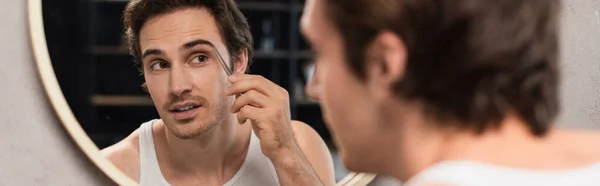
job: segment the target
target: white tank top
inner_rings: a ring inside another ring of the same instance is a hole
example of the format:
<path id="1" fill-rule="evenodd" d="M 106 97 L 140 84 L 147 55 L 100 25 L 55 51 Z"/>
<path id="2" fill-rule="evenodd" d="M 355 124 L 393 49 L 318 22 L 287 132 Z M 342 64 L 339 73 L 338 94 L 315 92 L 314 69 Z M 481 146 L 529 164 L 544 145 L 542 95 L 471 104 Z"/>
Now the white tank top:
<path id="1" fill-rule="evenodd" d="M 577 168 L 560 170 L 531 170 L 492 165 L 488 164 L 468 161 L 450 161 L 438 163 L 426 169 L 405 183 L 408 186 L 419 185 L 423 183 L 436 184 L 446 184 L 450 186 L 600 186 L 600 162 Z"/>
<path id="2" fill-rule="evenodd" d="M 261 152 L 259 140 L 252 131 L 247 155 L 242 165 L 238 171 L 224 186 L 235 186 L 239 185 L 250 186 L 266 186 L 279 185 L 279 181 L 272 162 Z M 140 127 L 139 145 L 140 147 L 140 186 L 168 186 L 170 185 L 162 174 L 157 159 L 154 145 L 152 129 L 152 124 L 157 119 L 143 123 Z"/>

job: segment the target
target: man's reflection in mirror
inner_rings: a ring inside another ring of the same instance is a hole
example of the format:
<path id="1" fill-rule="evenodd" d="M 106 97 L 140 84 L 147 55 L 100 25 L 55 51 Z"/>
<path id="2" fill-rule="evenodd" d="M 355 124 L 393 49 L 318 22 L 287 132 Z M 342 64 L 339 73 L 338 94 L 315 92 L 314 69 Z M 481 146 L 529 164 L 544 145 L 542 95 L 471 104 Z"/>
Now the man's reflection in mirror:
<path id="1" fill-rule="evenodd" d="M 124 25 L 130 51 L 144 76 L 146 88 L 152 99 L 160 117 L 143 123 L 140 127 L 123 140 L 102 150 L 103 154 L 130 177 L 144 185 L 333 185 L 335 181 L 331 156 L 327 147 L 318 134 L 307 124 L 290 119 L 288 91 L 261 76 L 245 74 L 252 58 L 252 39 L 246 19 L 232 0 L 191 1 L 185 0 L 135 0 L 129 2 L 124 12 Z M 225 62 L 220 64 L 219 57 Z M 233 73 L 228 76 L 228 69 Z"/>

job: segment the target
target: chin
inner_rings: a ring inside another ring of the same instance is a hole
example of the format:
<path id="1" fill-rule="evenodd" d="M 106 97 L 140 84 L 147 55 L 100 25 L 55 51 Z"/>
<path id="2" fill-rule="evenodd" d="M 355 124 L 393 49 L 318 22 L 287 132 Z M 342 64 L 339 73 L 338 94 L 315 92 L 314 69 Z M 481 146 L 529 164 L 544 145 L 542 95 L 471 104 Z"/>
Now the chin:
<path id="1" fill-rule="evenodd" d="M 354 172 L 369 172 L 367 171 L 366 171 L 366 167 L 364 167 L 364 163 L 359 159 L 353 158 L 350 154 L 350 157 L 348 157 L 348 154 L 343 152 L 340 153 L 340 158 L 345 168 L 349 171 Z"/>
<path id="2" fill-rule="evenodd" d="M 348 171 L 357 172 L 368 172 L 368 167 L 365 167 L 365 159 L 363 158 L 358 157 L 356 153 L 352 153 L 347 151 L 348 150 L 340 149 L 339 156 L 340 159 L 344 166 Z"/>
<path id="3" fill-rule="evenodd" d="M 360 142 L 356 142 L 349 145 L 342 146 L 339 149 L 339 157 L 345 168 L 349 171 L 355 172 L 376 173 L 382 173 L 386 171 L 385 168 L 390 162 L 386 162 L 383 157 L 377 155 L 377 149 L 373 149 L 371 145 L 365 146 L 361 146 Z"/>
<path id="4" fill-rule="evenodd" d="M 170 132 L 175 136 L 180 139 L 192 139 L 203 135 L 209 133 L 213 131 L 218 122 L 209 122 L 201 120 L 196 119 L 188 121 L 182 122 L 174 121 L 167 123 L 166 121 L 165 124 Z"/>

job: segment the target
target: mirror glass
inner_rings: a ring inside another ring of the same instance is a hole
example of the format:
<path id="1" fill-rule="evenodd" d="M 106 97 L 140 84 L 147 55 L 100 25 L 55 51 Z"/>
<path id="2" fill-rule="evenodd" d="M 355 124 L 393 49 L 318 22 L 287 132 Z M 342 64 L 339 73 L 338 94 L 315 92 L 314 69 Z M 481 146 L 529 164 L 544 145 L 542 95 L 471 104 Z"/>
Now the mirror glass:
<path id="1" fill-rule="evenodd" d="M 71 109 L 82 127 L 99 149 L 104 149 L 122 140 L 140 127 L 142 123 L 159 118 L 158 113 L 150 96 L 140 87 L 144 82 L 144 77 L 134 65 L 123 38 L 122 14 L 128 0 L 63 0 L 59 1 L 43 1 L 43 22 L 51 61 L 61 89 Z M 299 33 L 298 26 L 303 4 L 303 0 L 238 0 L 237 4 L 248 20 L 254 40 L 254 55 L 249 73 L 263 76 L 269 80 L 286 89 L 289 93 L 291 118 L 303 122 L 311 126 L 327 144 L 334 162 L 336 181 L 341 181 L 350 174 L 342 165 L 337 155 L 336 148 L 322 118 L 319 104 L 305 95 L 304 86 L 311 77 L 314 66 L 311 62 L 311 53 L 307 44 Z"/>

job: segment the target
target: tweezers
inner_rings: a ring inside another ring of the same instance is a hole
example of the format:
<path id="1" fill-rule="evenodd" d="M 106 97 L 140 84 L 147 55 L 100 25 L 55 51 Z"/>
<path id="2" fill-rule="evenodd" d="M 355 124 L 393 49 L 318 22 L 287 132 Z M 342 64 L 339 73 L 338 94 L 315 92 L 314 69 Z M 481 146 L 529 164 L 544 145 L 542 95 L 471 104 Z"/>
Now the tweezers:
<path id="1" fill-rule="evenodd" d="M 209 44 L 212 48 L 214 52 L 217 57 L 217 59 L 221 65 L 227 75 L 230 76 L 233 74 L 232 69 L 228 67 L 227 63 L 225 63 L 225 62 L 215 46 L 211 43 L 209 41 L 208 46 Z M 244 93 L 238 93 L 240 94 L 236 94 L 236 98 L 240 96 Z"/>
<path id="2" fill-rule="evenodd" d="M 208 44 L 211 46 L 214 52 L 217 57 L 217 59 L 228 76 L 230 76 L 234 73 L 232 71 L 225 62 L 220 54 L 216 48 L 212 43 Z"/>

